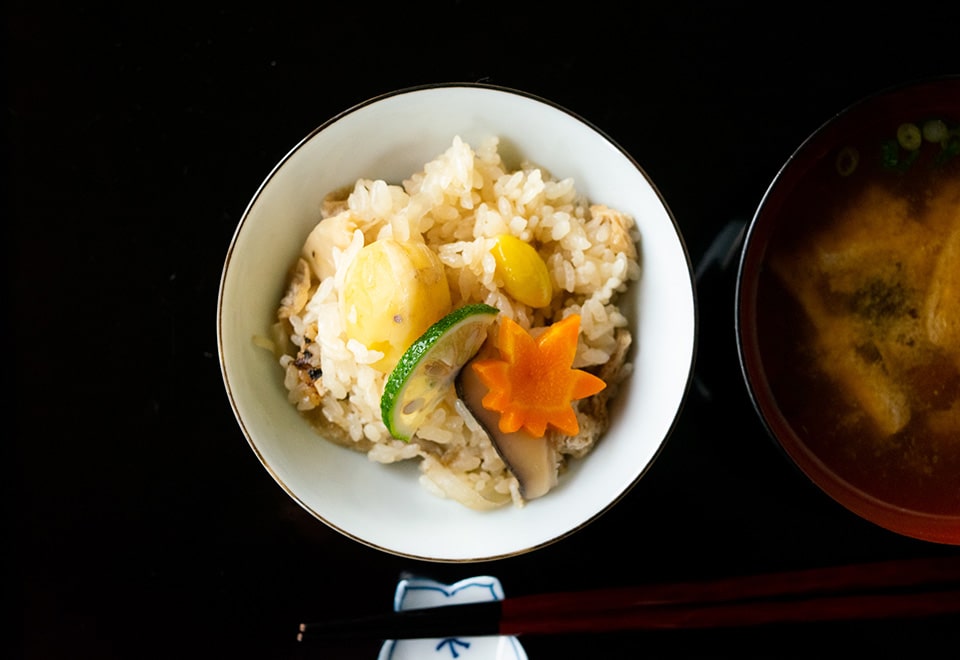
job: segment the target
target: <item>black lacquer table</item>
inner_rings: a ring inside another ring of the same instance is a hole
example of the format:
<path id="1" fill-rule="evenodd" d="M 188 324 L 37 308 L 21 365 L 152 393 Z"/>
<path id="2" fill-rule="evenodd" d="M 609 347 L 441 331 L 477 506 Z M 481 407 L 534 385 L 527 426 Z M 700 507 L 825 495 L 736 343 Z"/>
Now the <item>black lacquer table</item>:
<path id="1" fill-rule="evenodd" d="M 173 7 L 8 4 L 5 14 L 7 324 L 6 406 L 14 431 L 6 433 L 7 572 L 5 592 L 13 597 L 12 658 L 375 658 L 380 642 L 353 643 L 308 653 L 294 641 L 299 621 L 390 607 L 397 579 L 406 572 L 452 581 L 483 573 L 499 577 L 508 596 L 555 590 L 694 579 L 904 557 L 960 555 L 959 550 L 899 536 L 857 518 L 816 490 L 783 458 L 754 415 L 738 367 L 732 324 L 737 245 L 723 242 L 724 230 L 748 221 L 783 161 L 820 123 L 867 93 L 927 76 L 960 73 L 960 13 L 948 5 L 846 9 L 839 3 L 763 7 L 749 3 L 647 3 L 628 11 L 608 2 L 534 6 L 454 1 L 376 7 L 321 3 Z M 477 564 L 434 564 L 388 555 L 341 536 L 299 508 L 259 464 L 236 423 L 221 381 L 214 326 L 220 271 L 233 230 L 254 191 L 276 162 L 315 126 L 357 102 L 396 88 L 449 81 L 479 81 L 517 88 L 554 100 L 594 123 L 635 157 L 657 185 L 683 234 L 698 280 L 699 338 L 696 371 L 676 429 L 648 473 L 612 511 L 567 539 L 518 557 Z M 926 620 L 524 638 L 528 657 L 806 657 L 829 650 L 924 657 L 957 639 L 960 621 Z"/>

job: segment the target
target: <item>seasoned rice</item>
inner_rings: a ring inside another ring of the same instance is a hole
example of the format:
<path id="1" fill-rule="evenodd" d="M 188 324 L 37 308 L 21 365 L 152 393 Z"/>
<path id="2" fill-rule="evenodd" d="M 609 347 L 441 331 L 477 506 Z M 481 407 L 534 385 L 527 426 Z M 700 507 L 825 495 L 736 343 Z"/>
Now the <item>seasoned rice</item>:
<path id="1" fill-rule="evenodd" d="M 563 470 L 570 460 L 586 457 L 607 427 L 607 403 L 631 368 L 625 357 L 632 338 L 617 298 L 641 275 L 636 245 L 640 237 L 633 218 L 603 205 L 592 205 L 576 191 L 573 179 L 554 179 L 547 170 L 526 162 L 511 170 L 501 158 L 499 138 L 489 137 L 475 149 L 455 136 L 450 147 L 400 185 L 360 178 L 351 188 L 329 194 L 320 217 L 328 229 L 327 261 L 317 264 L 301 258 L 291 271 L 290 285 L 280 304 L 271 344 L 278 356 L 290 402 L 329 440 L 361 452 L 377 463 L 419 460 L 422 485 L 435 495 L 451 498 L 477 510 L 524 504 L 517 481 L 452 390 L 408 443 L 391 437 L 381 418 L 380 400 L 387 375 L 371 366 L 383 355 L 346 336 L 338 302 L 346 267 L 363 246 L 377 239 L 422 240 L 438 255 L 447 276 L 453 308 L 478 301 L 491 305 L 526 329 L 543 328 L 573 313 L 581 314 L 581 333 L 573 367 L 594 372 L 607 382 L 606 390 L 574 404 L 581 430 L 573 439 L 549 430 Z M 511 234 L 535 246 L 547 265 L 555 290 L 548 307 L 533 309 L 508 295 L 499 281 L 491 248 L 500 234 Z"/>

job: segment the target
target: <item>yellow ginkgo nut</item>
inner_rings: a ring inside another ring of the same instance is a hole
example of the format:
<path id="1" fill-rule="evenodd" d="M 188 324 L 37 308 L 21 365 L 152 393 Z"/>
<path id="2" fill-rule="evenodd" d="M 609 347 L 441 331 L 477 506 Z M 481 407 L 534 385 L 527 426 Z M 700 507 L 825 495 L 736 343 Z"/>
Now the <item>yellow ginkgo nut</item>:
<path id="1" fill-rule="evenodd" d="M 491 250 L 496 262 L 498 275 L 503 281 L 503 285 L 508 294 L 518 301 L 533 308 L 540 308 L 549 305 L 553 295 L 553 289 L 548 268 L 544 260 L 533 246 L 510 234 L 504 234 L 497 237 L 496 242 Z"/>

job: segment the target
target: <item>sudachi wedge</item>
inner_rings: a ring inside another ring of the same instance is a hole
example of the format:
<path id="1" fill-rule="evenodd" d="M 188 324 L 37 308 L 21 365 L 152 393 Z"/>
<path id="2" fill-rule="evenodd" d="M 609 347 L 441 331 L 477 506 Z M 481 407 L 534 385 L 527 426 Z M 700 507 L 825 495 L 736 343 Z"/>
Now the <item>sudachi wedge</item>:
<path id="1" fill-rule="evenodd" d="M 386 381 L 381 399 L 381 412 L 384 423 L 393 437 L 408 441 L 450 389 L 460 369 L 475 355 L 487 338 L 489 328 L 500 312 L 496 307 L 481 303 L 477 303 L 461 307 L 451 312 L 429 327 L 404 353 Z"/>

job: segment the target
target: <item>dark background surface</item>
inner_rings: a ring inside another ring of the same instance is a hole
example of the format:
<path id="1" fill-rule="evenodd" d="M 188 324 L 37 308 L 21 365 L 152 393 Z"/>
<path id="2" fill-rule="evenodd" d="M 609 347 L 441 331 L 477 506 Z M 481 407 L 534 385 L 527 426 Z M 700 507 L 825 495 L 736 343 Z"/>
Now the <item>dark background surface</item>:
<path id="1" fill-rule="evenodd" d="M 523 89 L 561 104 L 595 124 L 631 153 L 657 184 L 676 218 L 695 264 L 727 222 L 749 219 L 775 173 L 797 145 L 827 118 L 867 93 L 930 75 L 960 73 L 959 12 L 948 3 L 895 4 L 889 11 L 831 4 L 645 3 L 628 13 L 606 2 L 531 6 L 468 2 L 387 5 L 305 3 L 296 10 L 271 1 L 247 9 L 157 6 L 150 10 L 80 4 L 65 7 L 13 2 L 5 12 L 7 325 L 6 432 L 7 574 L 4 590 L 13 600 L 12 658 L 376 657 L 379 642 L 307 651 L 293 641 L 300 620 L 390 607 L 396 580 L 404 570 L 451 581 L 482 573 L 499 576 L 508 596 L 551 590 L 698 578 L 890 558 L 958 554 L 957 550 L 900 537 L 856 518 L 815 490 L 780 455 L 753 415 L 735 364 L 732 275 L 715 273 L 701 283 L 698 379 L 673 435 L 650 472 L 614 510 L 572 537 L 524 556 L 474 565 L 431 564 L 387 555 L 342 537 L 305 513 L 275 484 L 247 446 L 224 393 L 217 352 L 215 313 L 220 273 L 232 233 L 255 189 L 279 159 L 318 124 L 356 103 L 396 88 L 436 82 L 479 81 Z M 809 656 L 837 647 L 923 657 L 956 639 L 958 621 L 933 621 L 523 639 L 529 657 Z"/>

